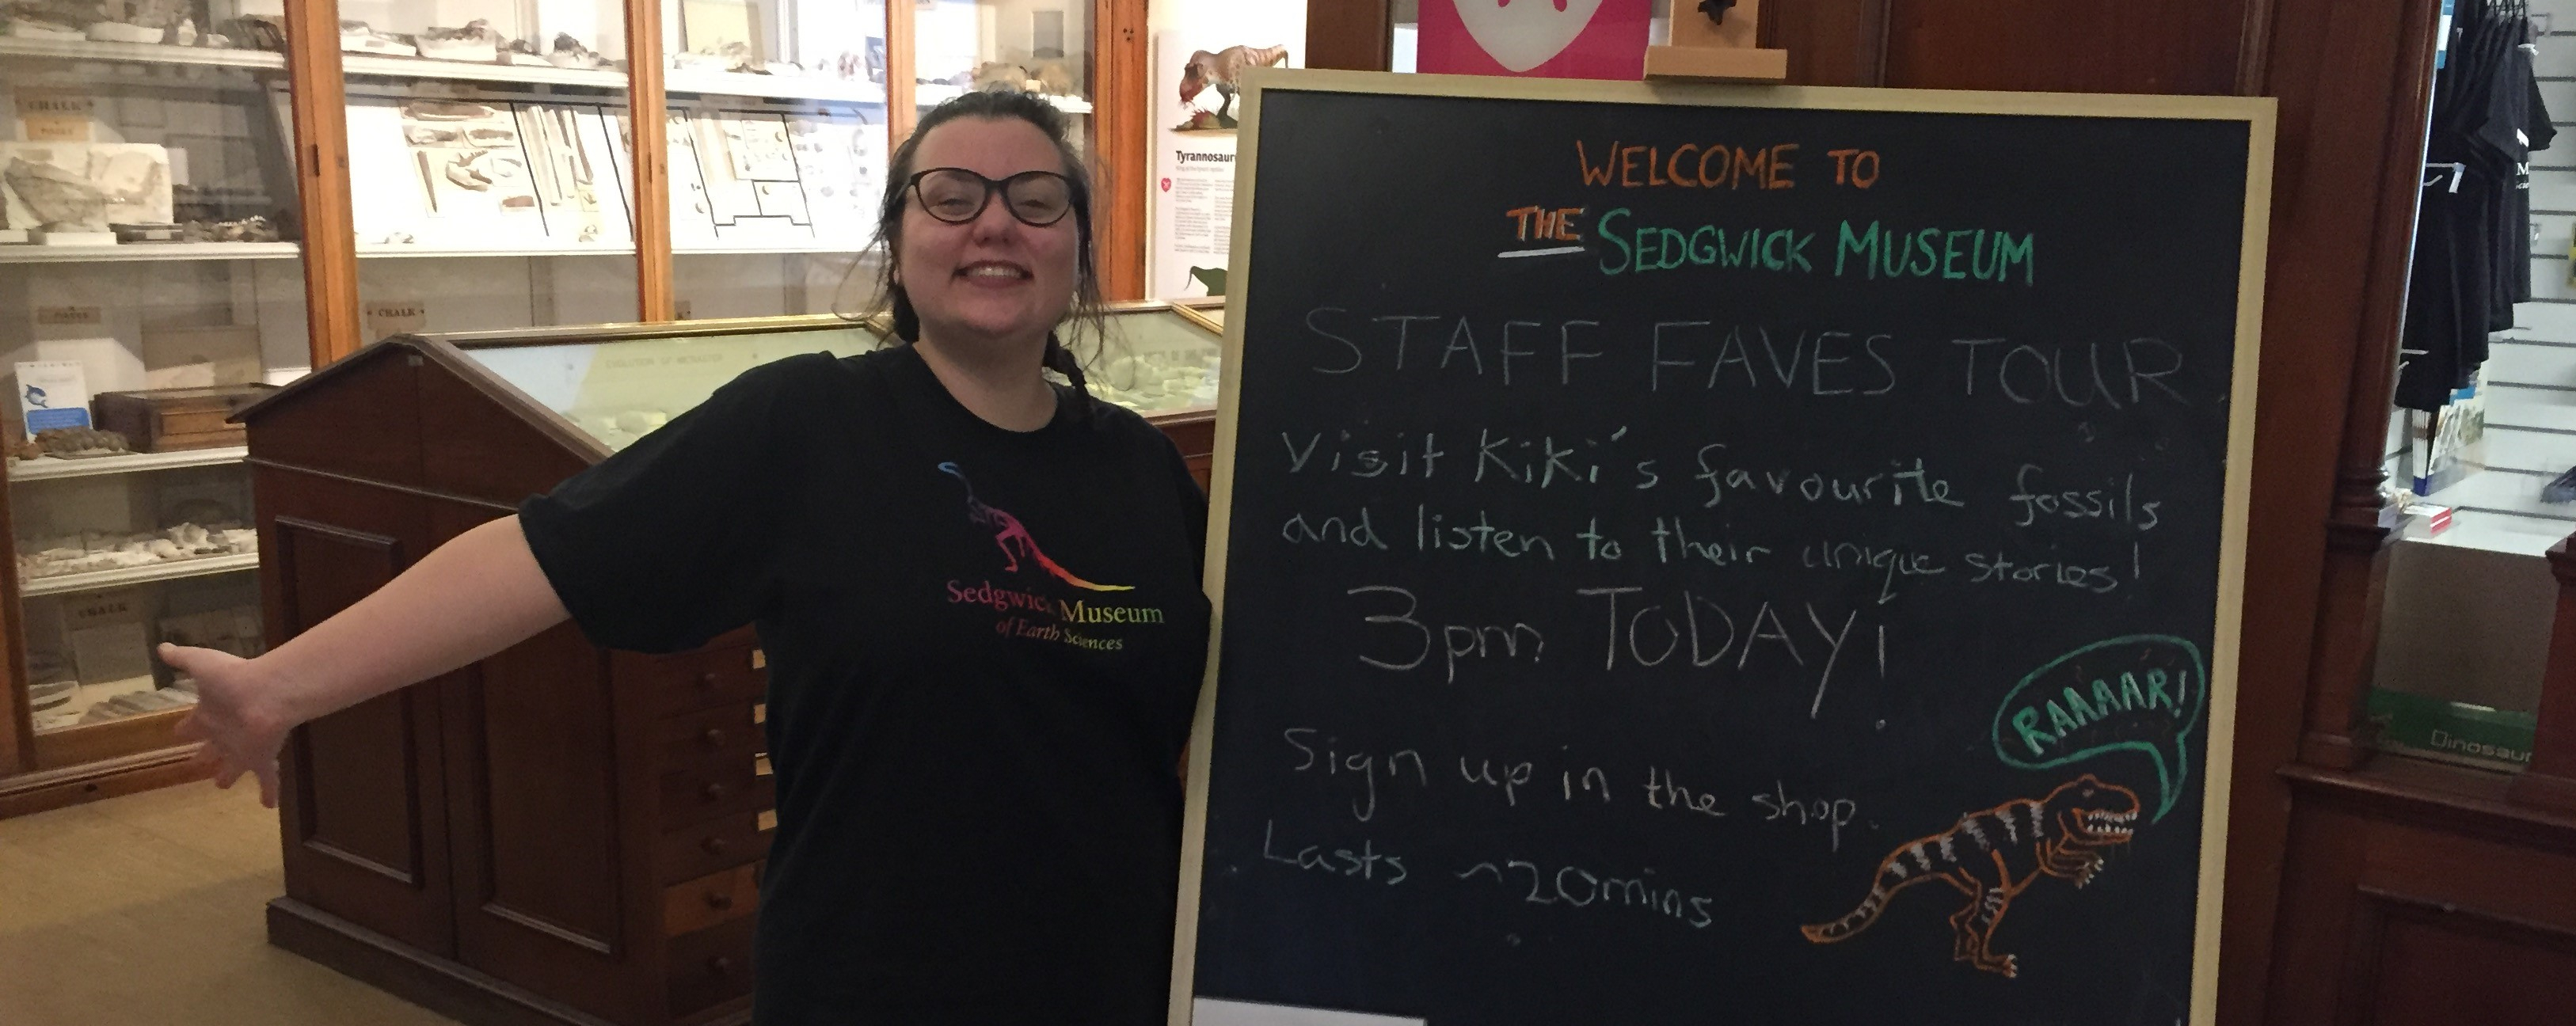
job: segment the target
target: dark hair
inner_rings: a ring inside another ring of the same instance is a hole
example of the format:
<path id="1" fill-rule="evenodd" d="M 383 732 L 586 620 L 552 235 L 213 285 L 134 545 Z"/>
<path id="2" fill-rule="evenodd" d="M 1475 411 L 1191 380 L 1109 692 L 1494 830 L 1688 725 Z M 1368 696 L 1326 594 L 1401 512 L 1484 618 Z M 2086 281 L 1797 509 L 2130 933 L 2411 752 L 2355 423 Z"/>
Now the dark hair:
<path id="1" fill-rule="evenodd" d="M 1092 173 L 1069 139 L 1068 117 L 1044 96 L 1024 91 L 999 88 L 969 92 L 941 103 L 920 118 L 911 134 L 892 154 L 875 242 L 887 256 L 879 273 L 879 304 L 891 313 L 894 332 L 905 344 L 919 340 L 920 319 L 897 275 L 902 224 L 908 203 L 908 179 L 914 173 L 918 146 L 938 126 L 963 118 L 1023 121 L 1039 129 L 1054 144 L 1071 187 L 1072 209 L 1078 234 L 1076 291 L 1070 319 L 1071 328 L 1096 340 L 1106 335 L 1094 253 Z M 1050 328 L 1042 365 L 1064 375 L 1077 388 L 1085 388 L 1085 376 L 1071 348 Z"/>

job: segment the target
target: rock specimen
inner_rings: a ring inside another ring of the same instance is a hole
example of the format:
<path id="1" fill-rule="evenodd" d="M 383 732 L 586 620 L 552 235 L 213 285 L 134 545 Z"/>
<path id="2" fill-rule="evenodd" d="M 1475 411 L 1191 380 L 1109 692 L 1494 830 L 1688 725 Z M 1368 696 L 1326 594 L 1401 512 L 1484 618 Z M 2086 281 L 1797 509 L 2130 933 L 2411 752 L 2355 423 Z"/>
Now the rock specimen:
<path id="1" fill-rule="evenodd" d="M 5 171 L 0 171 L 0 180 L 18 196 L 39 222 L 37 226 L 50 231 L 73 232 L 107 232 L 107 194 L 82 176 L 55 166 L 12 157 Z"/>

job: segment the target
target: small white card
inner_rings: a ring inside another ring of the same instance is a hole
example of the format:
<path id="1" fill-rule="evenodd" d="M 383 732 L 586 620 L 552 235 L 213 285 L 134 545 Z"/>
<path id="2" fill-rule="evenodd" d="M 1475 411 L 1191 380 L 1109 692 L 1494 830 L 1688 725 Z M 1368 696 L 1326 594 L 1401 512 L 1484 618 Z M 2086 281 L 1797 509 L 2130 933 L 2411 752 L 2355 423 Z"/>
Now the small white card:
<path id="1" fill-rule="evenodd" d="M 30 437 L 43 430 L 58 428 L 85 428 L 90 426 L 89 396 L 83 364 L 79 361 L 59 360 L 15 364 L 19 397 L 24 413 L 24 428 Z"/>

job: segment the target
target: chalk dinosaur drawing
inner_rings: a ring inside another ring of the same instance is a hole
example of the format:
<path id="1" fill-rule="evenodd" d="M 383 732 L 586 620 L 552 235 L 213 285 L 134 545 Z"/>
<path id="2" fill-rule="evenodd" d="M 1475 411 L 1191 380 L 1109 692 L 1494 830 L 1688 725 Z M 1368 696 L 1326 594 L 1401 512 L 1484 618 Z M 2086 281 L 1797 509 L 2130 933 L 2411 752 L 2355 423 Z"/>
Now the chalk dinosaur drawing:
<path id="1" fill-rule="evenodd" d="M 2088 774 L 2062 785 L 2041 799 L 2019 799 L 1963 816 L 1953 828 L 1900 845 L 1880 863 L 1869 894 L 1854 911 L 1834 922 L 1800 927 L 1812 943 L 1827 944 L 1848 940 L 1874 924 L 1895 894 L 1918 883 L 1939 879 L 1968 897 L 1967 905 L 1949 918 L 1955 932 L 1953 959 L 2010 978 L 2018 975 L 2015 957 L 1992 952 L 1992 935 L 2014 898 L 2043 875 L 2069 880 L 2078 888 L 2088 885 L 2105 863 L 2097 849 L 2130 842 L 2140 806 L 2134 791 L 2103 782 Z"/>
<path id="2" fill-rule="evenodd" d="M 1046 555 L 1026 528 L 1013 514 L 981 502 L 975 495 L 970 481 L 955 462 L 942 462 L 937 469 L 958 479 L 965 488 L 969 522 L 994 529 L 996 542 L 1005 556 L 1005 572 L 1019 572 L 1022 557 L 1031 560 L 1048 573 L 1069 584 L 1085 590 L 1107 592 L 1132 590 L 1133 586 L 1095 584 L 1076 576 Z"/>

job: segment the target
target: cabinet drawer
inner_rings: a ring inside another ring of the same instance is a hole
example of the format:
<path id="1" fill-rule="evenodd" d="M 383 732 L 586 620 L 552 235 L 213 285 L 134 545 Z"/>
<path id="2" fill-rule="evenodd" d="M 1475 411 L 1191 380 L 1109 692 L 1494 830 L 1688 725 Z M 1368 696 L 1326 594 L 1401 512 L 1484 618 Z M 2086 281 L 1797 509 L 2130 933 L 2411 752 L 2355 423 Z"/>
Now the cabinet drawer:
<path id="1" fill-rule="evenodd" d="M 712 820 L 666 834 L 659 840 L 657 858 L 657 880 L 665 885 L 693 879 L 766 857 L 775 831 L 761 827 L 766 813 L 749 813 Z"/>
<path id="2" fill-rule="evenodd" d="M 663 920 L 664 935 L 674 937 L 712 927 L 736 918 L 752 915 L 757 907 L 761 863 L 755 862 L 734 867 L 667 887 L 664 891 Z"/>
<path id="3" fill-rule="evenodd" d="M 757 916 L 746 916 L 710 928 L 670 939 L 667 950 L 666 975 L 668 1012 L 675 1020 L 750 993 L 754 979 L 752 957 Z"/>
<path id="4" fill-rule="evenodd" d="M 240 432 L 239 428 L 227 423 L 229 413 L 222 409 L 205 410 L 176 410 L 159 412 L 156 416 L 156 437 L 165 437 Z"/>
<path id="5" fill-rule="evenodd" d="M 675 833 L 693 825 L 728 816 L 758 812 L 774 805 L 775 778 L 757 773 L 754 758 L 747 755 L 727 766 L 670 773 L 663 776 L 660 801 L 661 833 Z"/>
<path id="6" fill-rule="evenodd" d="M 648 689 L 657 696 L 657 713 L 668 716 L 724 705 L 754 702 L 764 697 L 766 678 L 764 671 L 755 666 L 758 649 L 729 648 L 642 659 L 641 671 Z"/>
<path id="7" fill-rule="evenodd" d="M 763 728 L 754 722 L 753 705 L 736 704 L 665 718 L 660 727 L 660 771 L 664 773 L 729 764 L 765 751 Z"/>

